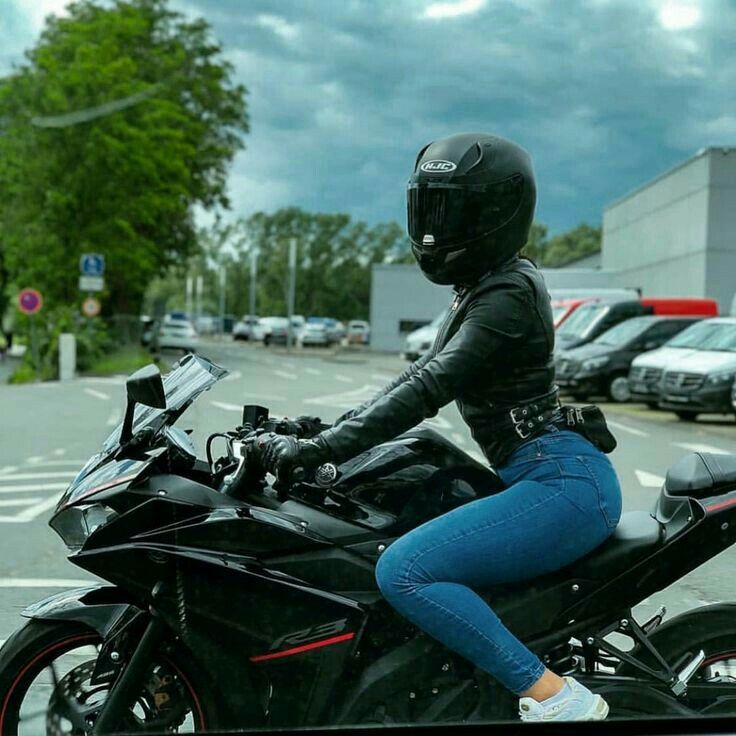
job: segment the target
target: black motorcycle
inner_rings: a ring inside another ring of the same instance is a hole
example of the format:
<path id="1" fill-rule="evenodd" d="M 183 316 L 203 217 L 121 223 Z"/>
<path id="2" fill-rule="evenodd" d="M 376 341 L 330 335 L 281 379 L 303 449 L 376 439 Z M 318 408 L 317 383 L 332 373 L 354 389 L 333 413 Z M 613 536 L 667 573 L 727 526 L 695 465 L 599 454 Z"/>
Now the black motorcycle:
<path id="1" fill-rule="evenodd" d="M 127 382 L 128 405 L 124 420 L 74 480 L 58 504 L 51 525 L 72 551 L 70 561 L 110 582 L 52 596 L 23 612 L 29 620 L 0 650 L 0 734 L 33 734 L 44 721 L 47 734 L 98 734 L 118 732 L 201 732 L 214 729 L 269 728 L 330 725 L 483 722 L 516 717 L 516 700 L 489 677 L 407 623 L 383 601 L 374 581 L 375 562 L 391 542 L 415 526 L 479 497 L 504 490 L 496 474 L 429 429 L 418 428 L 340 465 L 324 465 L 311 477 L 272 478 L 262 469 L 254 437 L 282 426 L 261 407 L 245 406 L 241 427 L 208 438 L 206 461 L 197 458 L 190 436 L 172 426 L 193 401 L 227 372 L 203 357 L 189 355 L 163 379 L 153 366 L 138 371 Z M 529 582 L 482 591 L 509 628 L 558 673 L 570 673 L 609 701 L 612 718 L 645 714 L 691 716 L 736 713 L 736 604 L 703 606 L 663 623 L 664 611 L 643 623 L 633 619 L 631 608 L 732 545 L 736 539 L 736 457 L 694 453 L 670 469 L 654 513 L 625 513 L 614 536 L 585 558 L 561 572 Z M 216 443 L 224 447 L 222 458 L 212 458 Z"/>

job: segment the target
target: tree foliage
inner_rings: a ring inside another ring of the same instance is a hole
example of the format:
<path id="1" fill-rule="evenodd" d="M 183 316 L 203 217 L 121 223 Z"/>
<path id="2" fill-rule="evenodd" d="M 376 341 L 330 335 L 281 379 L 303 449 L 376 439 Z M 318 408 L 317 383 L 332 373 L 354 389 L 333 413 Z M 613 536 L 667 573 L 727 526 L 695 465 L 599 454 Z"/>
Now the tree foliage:
<path id="1" fill-rule="evenodd" d="M 186 268 L 176 269 L 152 285 L 147 301 L 151 308 L 157 299 L 168 298 L 168 309 L 185 307 L 185 274 L 202 276 L 204 280 L 203 311 L 218 314 L 219 285 L 218 276 L 221 266 L 226 274 L 226 311 L 240 316 L 250 311 L 250 283 L 251 253 L 257 253 L 257 281 L 256 310 L 261 315 L 286 315 L 288 294 L 288 256 L 290 239 L 297 239 L 297 256 L 295 313 L 344 319 L 366 319 L 369 313 L 371 266 L 375 263 L 412 261 L 404 231 L 397 223 L 391 222 L 371 226 L 341 213 L 311 213 L 292 206 L 269 214 L 261 212 L 226 226 L 218 222 L 212 229 L 200 231 L 200 252 L 190 260 Z"/>
<path id="2" fill-rule="evenodd" d="M 523 253 L 533 259 L 539 266 L 552 268 L 564 266 L 585 256 L 591 255 L 600 251 L 602 233 L 601 228 L 582 223 L 570 230 L 549 238 L 547 234 L 547 226 L 541 223 L 533 223 L 529 239 Z"/>
<path id="3" fill-rule="evenodd" d="M 41 288 L 48 304 L 77 302 L 78 258 L 85 251 L 102 252 L 107 260 L 105 312 L 137 312 L 147 283 L 171 264 L 195 252 L 197 244 L 193 207 L 227 207 L 226 184 L 228 166 L 248 129 L 244 87 L 233 83 L 231 69 L 204 20 L 189 20 L 167 8 L 166 0 L 115 0 L 112 4 L 81 0 L 70 5 L 67 18 L 49 17 L 37 45 L 27 53 L 27 61 L 0 82 L 0 161 L 0 234 L 7 277 L 19 285 Z M 40 116 L 56 116 L 134 95 L 140 91 L 149 95 L 137 104 L 81 123 L 59 127 L 40 127 L 32 122 Z"/>

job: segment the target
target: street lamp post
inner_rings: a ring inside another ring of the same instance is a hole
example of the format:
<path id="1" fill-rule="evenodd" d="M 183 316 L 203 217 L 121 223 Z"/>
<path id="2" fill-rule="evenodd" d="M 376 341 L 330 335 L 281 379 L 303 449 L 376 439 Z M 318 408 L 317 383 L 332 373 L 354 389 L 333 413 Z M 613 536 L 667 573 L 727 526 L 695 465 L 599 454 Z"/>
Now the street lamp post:
<path id="1" fill-rule="evenodd" d="M 288 319 L 287 332 L 287 351 L 291 350 L 293 339 L 293 329 L 292 318 L 294 310 L 295 296 L 296 268 L 297 243 L 296 238 L 291 238 L 289 243 L 288 284 L 287 319 Z"/>

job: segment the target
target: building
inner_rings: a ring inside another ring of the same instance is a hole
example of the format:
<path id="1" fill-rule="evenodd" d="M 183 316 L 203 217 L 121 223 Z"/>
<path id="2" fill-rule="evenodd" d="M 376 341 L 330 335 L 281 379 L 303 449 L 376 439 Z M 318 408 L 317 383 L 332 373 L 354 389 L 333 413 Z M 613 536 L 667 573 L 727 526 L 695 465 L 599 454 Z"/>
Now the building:
<path id="1" fill-rule="evenodd" d="M 615 286 L 639 285 L 645 295 L 709 297 L 717 299 L 722 312 L 729 312 L 736 288 L 736 148 L 708 148 L 624 196 L 604 209 L 603 230 L 602 269 L 615 272 Z"/>
<path id="2" fill-rule="evenodd" d="M 581 288 L 592 289 L 627 288 L 640 291 L 644 296 L 679 296 L 717 298 L 722 313 L 727 314 L 732 310 L 736 292 L 736 148 L 706 148 L 677 166 L 625 195 L 604 208 L 602 252 L 554 269 L 542 269 L 550 292 Z M 398 352 L 410 330 L 429 322 L 451 302 L 450 287 L 439 287 L 427 281 L 415 265 L 381 265 L 373 266 L 371 292 L 372 349 Z"/>

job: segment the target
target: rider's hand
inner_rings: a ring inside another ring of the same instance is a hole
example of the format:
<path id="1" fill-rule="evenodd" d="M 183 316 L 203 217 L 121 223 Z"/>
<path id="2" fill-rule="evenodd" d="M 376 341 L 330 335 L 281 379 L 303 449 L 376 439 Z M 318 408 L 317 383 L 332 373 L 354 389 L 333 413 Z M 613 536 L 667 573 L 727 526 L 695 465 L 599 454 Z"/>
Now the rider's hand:
<path id="1" fill-rule="evenodd" d="M 321 432 L 325 427 L 318 417 L 303 415 L 291 420 L 286 417 L 278 424 L 275 430 L 277 434 L 288 435 L 292 435 L 301 438 L 312 438 Z"/>
<path id="2" fill-rule="evenodd" d="M 270 433 L 259 436 L 256 443 L 261 451 L 262 463 L 265 470 L 281 478 L 285 477 L 295 468 L 300 467 L 306 470 L 313 469 L 328 461 L 329 453 L 326 446 L 318 440 L 300 440 L 293 436 Z"/>

